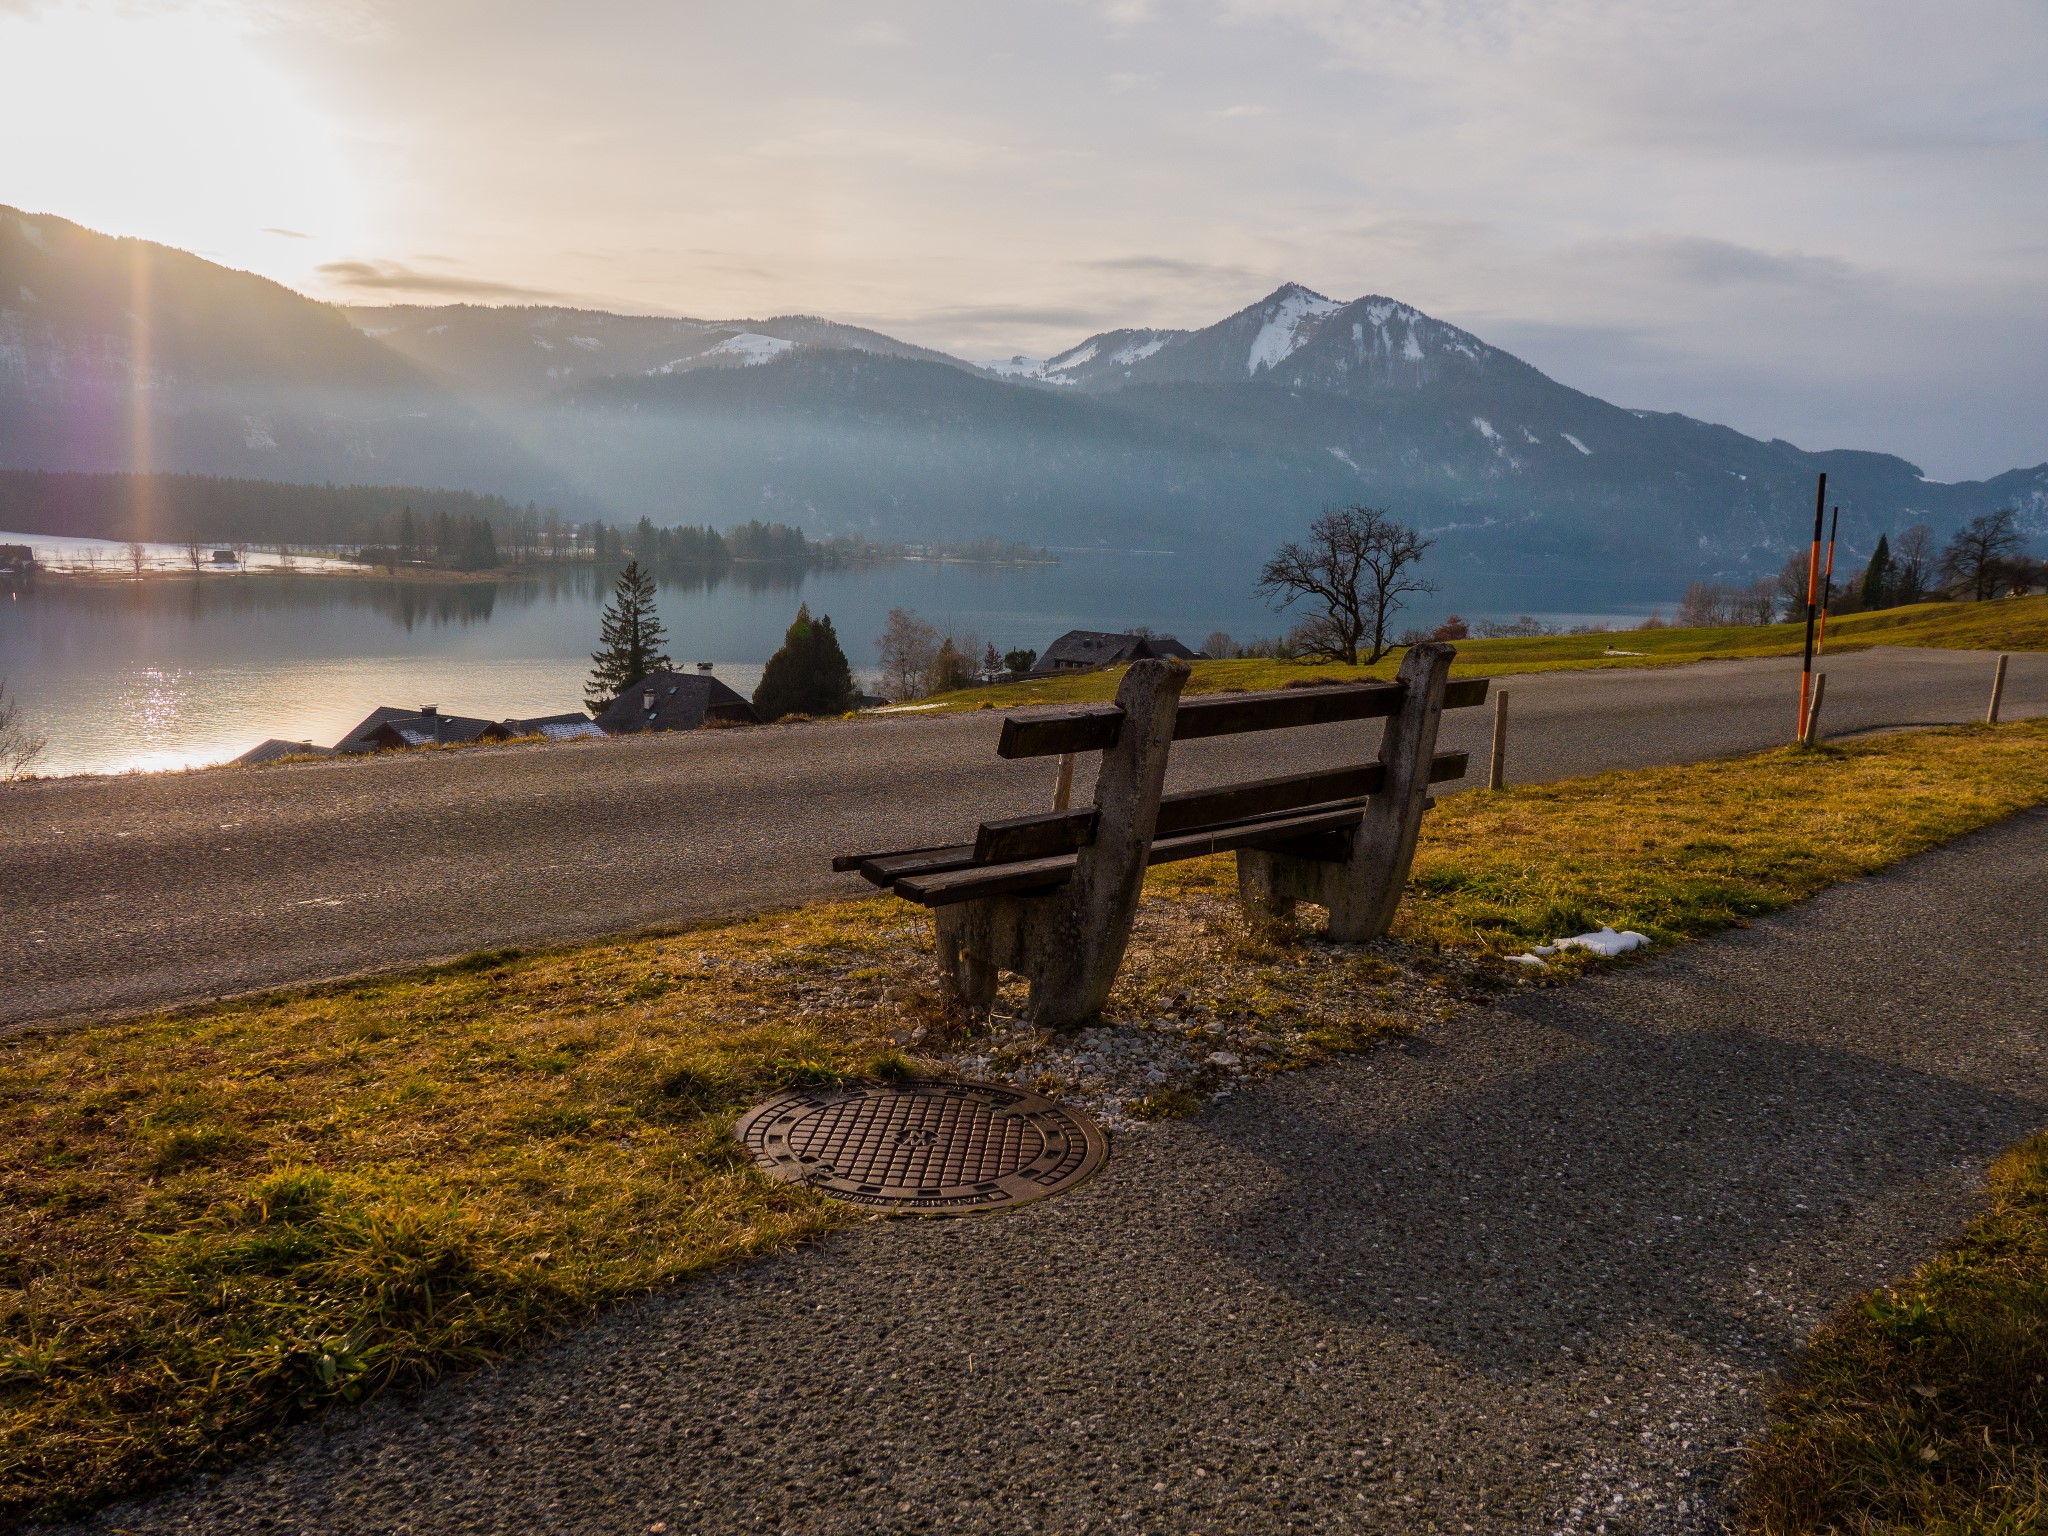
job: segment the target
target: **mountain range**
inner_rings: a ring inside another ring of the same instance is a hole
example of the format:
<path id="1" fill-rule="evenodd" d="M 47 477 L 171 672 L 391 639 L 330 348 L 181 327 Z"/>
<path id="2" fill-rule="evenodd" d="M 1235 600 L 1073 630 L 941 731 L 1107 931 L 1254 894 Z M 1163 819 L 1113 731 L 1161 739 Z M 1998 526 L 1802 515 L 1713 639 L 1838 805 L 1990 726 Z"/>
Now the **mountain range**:
<path id="1" fill-rule="evenodd" d="M 1298 532 L 1323 504 L 1361 501 L 1389 507 L 1439 540 L 1433 559 L 1489 571 L 1601 572 L 1666 590 L 1690 576 L 1735 577 L 1773 571 L 1806 535 L 1816 472 L 1827 471 L 1852 550 L 1922 520 L 1942 533 L 1976 513 L 2013 505 L 2032 534 L 2048 533 L 2048 464 L 1954 485 L 1930 481 L 1901 457 L 1857 451 L 1812 452 L 1673 413 L 1625 409 L 1571 388 L 1473 335 L 1384 295 L 1339 302 L 1292 283 L 1204 329 L 1108 331 L 1049 359 L 974 363 L 814 316 L 719 322 L 551 307 L 395 306 L 340 308 L 162 246 L 104 236 L 57 218 L 0 208 L 0 467 L 79 470 L 167 469 L 290 481 L 419 484 L 537 499 L 574 515 L 722 525 L 757 517 L 885 538 L 1009 538 L 1059 546 L 1149 547 L 1242 560 Z"/>

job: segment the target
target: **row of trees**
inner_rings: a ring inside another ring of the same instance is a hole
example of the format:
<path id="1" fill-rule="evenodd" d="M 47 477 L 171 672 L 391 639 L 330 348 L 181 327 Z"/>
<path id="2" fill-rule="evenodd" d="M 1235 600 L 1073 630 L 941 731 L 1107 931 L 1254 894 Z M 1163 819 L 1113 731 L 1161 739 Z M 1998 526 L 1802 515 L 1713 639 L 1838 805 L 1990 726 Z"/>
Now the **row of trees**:
<path id="1" fill-rule="evenodd" d="M 858 689 L 829 617 L 814 618 L 802 603 L 781 647 L 769 661 L 751 702 L 762 719 L 772 721 L 793 715 L 820 716 L 841 714 L 857 705 Z M 672 669 L 665 630 L 657 611 L 654 579 L 636 559 L 628 559 L 615 581 L 613 594 L 601 617 L 600 648 L 595 654 L 584 703 L 594 713 L 600 713 L 652 673 Z"/>
<path id="2" fill-rule="evenodd" d="M 2048 587 L 2048 563 L 2030 559 L 2015 510 L 2003 509 L 1976 517 L 1957 530 L 1937 554 L 1933 532 L 1924 523 L 1905 530 L 1895 544 L 1884 534 L 1864 564 L 1840 571 L 1833 583 L 1831 611 L 1845 613 L 1898 607 L 1935 599 L 1986 600 L 2009 594 L 2020 596 Z M 1676 621 L 1682 627 L 1765 625 L 1802 617 L 1807 599 L 1809 552 L 1794 553 L 1778 574 L 1745 586 L 1692 582 L 1679 606 Z"/>

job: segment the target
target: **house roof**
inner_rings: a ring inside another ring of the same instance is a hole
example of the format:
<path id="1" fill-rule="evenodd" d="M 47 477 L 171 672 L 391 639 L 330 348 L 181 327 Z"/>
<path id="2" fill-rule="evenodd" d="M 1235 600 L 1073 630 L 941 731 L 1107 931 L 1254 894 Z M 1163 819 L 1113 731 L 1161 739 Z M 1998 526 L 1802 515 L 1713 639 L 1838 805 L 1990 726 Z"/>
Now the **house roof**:
<path id="1" fill-rule="evenodd" d="M 1170 636 L 1142 636 L 1138 634 L 1072 630 L 1052 642 L 1036 661 L 1034 671 L 1102 667 L 1135 660 L 1159 657 L 1189 660 L 1198 659 L 1195 653 Z"/>
<path id="2" fill-rule="evenodd" d="M 488 737 L 502 740 L 516 734 L 500 723 L 488 720 L 442 714 L 430 705 L 412 711 L 387 706 L 376 709 L 336 744 L 337 753 L 351 754 L 405 747 L 467 743 Z"/>
<path id="3" fill-rule="evenodd" d="M 308 741 L 291 741 L 271 738 L 231 760 L 236 765 L 255 765 L 270 762 L 283 757 L 296 756 L 327 757 L 335 755 L 335 749 L 316 745 Z"/>
<path id="4" fill-rule="evenodd" d="M 543 717 L 509 718 L 502 723 L 517 736 L 542 736 L 549 740 L 565 740 L 601 736 L 605 733 L 588 714 L 582 711 L 574 711 Z"/>
<path id="5" fill-rule="evenodd" d="M 696 729 L 708 720 L 759 724 L 759 717 L 745 697 L 710 675 L 663 671 L 650 674 L 626 690 L 614 703 L 598 715 L 595 724 L 607 734 Z"/>

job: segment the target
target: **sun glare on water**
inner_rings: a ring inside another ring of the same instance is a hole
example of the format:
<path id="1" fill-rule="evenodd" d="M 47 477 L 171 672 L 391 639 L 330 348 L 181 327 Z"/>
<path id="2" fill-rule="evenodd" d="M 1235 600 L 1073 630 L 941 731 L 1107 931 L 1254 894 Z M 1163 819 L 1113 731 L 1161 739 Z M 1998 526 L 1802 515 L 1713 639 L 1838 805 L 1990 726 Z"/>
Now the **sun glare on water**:
<path id="1" fill-rule="evenodd" d="M 295 283 L 358 242 L 360 213 L 337 129 L 282 67 L 264 56 L 250 16 L 220 3 L 146 8 L 97 0 L 39 6 L 34 0 L 22 8 L 0 6 L 0 54 L 9 84 L 0 94 L 0 202 L 66 217 L 108 233 L 141 237 L 196 251 L 212 259 Z"/>

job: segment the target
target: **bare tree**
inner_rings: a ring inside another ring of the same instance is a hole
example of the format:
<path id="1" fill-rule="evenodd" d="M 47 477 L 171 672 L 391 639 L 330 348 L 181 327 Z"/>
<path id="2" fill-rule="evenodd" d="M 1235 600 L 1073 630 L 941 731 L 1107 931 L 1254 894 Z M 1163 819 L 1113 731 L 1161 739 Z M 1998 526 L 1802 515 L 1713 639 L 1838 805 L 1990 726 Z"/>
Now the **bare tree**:
<path id="1" fill-rule="evenodd" d="M 1327 509 L 1314 523 L 1305 542 L 1285 544 L 1265 563 L 1256 590 L 1282 609 L 1304 598 L 1320 605 L 1297 625 L 1289 638 L 1300 654 L 1356 664 L 1362 647 L 1369 650 L 1365 664 L 1376 662 L 1391 649 L 1387 626 L 1407 595 L 1434 592 L 1434 584 L 1418 577 L 1413 569 L 1433 542 L 1392 519 L 1385 510 L 1362 506 Z"/>
<path id="2" fill-rule="evenodd" d="M 1760 626 L 1772 624 L 1776 620 L 1779 600 L 1778 584 L 1775 578 L 1765 577 L 1739 592 L 1735 601 L 1739 622 Z"/>
<path id="3" fill-rule="evenodd" d="M 5 681 L 0 679 L 0 782 L 25 777 L 45 749 L 46 739 L 33 733 L 21 716 L 17 705 L 5 697 Z"/>
<path id="4" fill-rule="evenodd" d="M 926 673 L 939 650 L 939 638 L 935 627 L 906 609 L 895 608 L 888 614 L 885 630 L 876 644 L 885 681 L 899 702 L 916 697 L 922 689 Z"/>
<path id="5" fill-rule="evenodd" d="M 196 575 L 203 570 L 205 554 L 201 540 L 195 535 L 186 540 L 184 548 L 186 557 Z"/>
<path id="6" fill-rule="evenodd" d="M 1237 653 L 1236 645 L 1232 637 L 1226 632 L 1218 630 L 1210 633 L 1201 646 L 1202 653 L 1212 660 L 1233 659 Z"/>
<path id="7" fill-rule="evenodd" d="M 1918 524 L 1905 531 L 1892 548 L 1895 588 L 1890 595 L 1892 606 L 1906 606 L 1919 603 L 1926 597 L 1933 568 L 1933 533 L 1926 524 Z"/>
<path id="8" fill-rule="evenodd" d="M 143 573 L 146 562 L 146 552 L 141 542 L 130 540 L 125 548 L 132 574 L 139 578 Z"/>
<path id="9" fill-rule="evenodd" d="M 2008 573 L 2009 562 L 2023 554 L 2024 540 L 2018 528 L 2016 512 L 2009 507 L 1977 516 L 1955 533 L 1941 556 L 1940 573 L 1943 580 L 1980 601 L 1994 596 Z"/>

